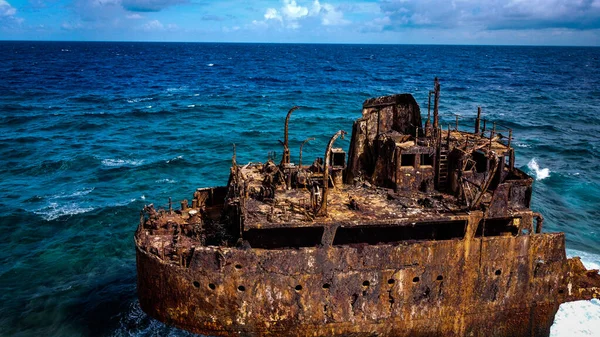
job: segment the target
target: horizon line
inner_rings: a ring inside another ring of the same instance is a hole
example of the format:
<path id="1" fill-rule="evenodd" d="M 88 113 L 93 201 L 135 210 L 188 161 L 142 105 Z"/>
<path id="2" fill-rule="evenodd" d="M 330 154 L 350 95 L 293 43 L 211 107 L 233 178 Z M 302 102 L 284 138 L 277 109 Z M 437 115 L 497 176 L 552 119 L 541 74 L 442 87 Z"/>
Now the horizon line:
<path id="1" fill-rule="evenodd" d="M 29 40 L 13 39 L 0 39 L 0 43 L 9 42 L 62 42 L 85 43 L 179 43 L 202 44 L 266 44 L 289 45 L 356 45 L 407 46 L 457 46 L 480 47 L 560 47 L 599 48 L 600 45 L 570 45 L 518 44 L 466 44 L 438 43 L 372 43 L 350 42 L 271 42 L 251 41 L 247 42 L 237 41 L 167 41 L 153 40 L 149 41 L 139 40 L 45 40 L 41 39 L 39 40 L 33 39 Z"/>

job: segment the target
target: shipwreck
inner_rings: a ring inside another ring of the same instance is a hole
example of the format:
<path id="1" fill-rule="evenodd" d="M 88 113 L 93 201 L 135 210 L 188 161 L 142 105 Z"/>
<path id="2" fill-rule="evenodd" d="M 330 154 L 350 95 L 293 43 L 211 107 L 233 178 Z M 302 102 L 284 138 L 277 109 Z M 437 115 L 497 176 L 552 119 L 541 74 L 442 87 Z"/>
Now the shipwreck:
<path id="1" fill-rule="evenodd" d="M 365 100 L 360 117 L 354 122 L 348 154 L 334 142 L 347 134 L 341 130 L 332 135 L 322 158 L 303 162 L 301 145 L 298 164 L 293 162 L 287 133 L 295 106 L 286 115 L 280 160 L 275 161 L 272 155 L 263 163 L 238 164 L 234 153 L 227 186 L 199 188 L 175 210 L 172 203 L 160 209 L 148 204 L 141 213 L 135 237 L 139 302 L 142 309 L 155 319 L 192 332 L 213 336 L 547 336 L 560 303 L 600 297 L 600 276 L 597 270 L 586 270 L 579 258 L 566 258 L 564 233 L 543 232 L 543 216 L 530 209 L 533 179 L 515 166 L 512 130 L 483 119 L 480 111 L 467 132 L 458 124 L 442 128 L 439 122 L 440 85 L 437 78 L 429 95 L 426 120 L 423 124 L 421 109 L 411 94 L 399 94 Z"/>

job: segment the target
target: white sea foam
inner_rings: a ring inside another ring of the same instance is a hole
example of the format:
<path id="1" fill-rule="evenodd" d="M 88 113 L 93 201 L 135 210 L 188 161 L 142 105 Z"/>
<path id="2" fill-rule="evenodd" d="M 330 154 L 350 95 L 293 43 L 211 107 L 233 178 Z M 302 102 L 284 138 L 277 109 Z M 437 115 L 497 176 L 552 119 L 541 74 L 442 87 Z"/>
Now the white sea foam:
<path id="1" fill-rule="evenodd" d="M 517 143 L 516 146 L 519 147 L 526 148 L 530 148 L 531 146 L 531 145 L 524 143 Z"/>
<path id="2" fill-rule="evenodd" d="M 125 206 L 132 203 L 136 201 L 136 200 L 137 199 L 134 198 L 124 201 L 111 204 L 110 207 L 118 207 Z"/>
<path id="3" fill-rule="evenodd" d="M 597 298 L 590 301 L 580 301 L 561 304 L 559 309 L 555 317 L 554 323 L 551 328 L 550 337 L 568 337 L 591 336 L 600 336 L 600 302 Z"/>
<path id="4" fill-rule="evenodd" d="M 147 97 L 143 97 L 145 98 L 140 98 L 128 99 L 127 102 L 130 103 L 136 103 L 140 102 L 153 100 L 153 98 Z"/>
<path id="5" fill-rule="evenodd" d="M 179 156 L 178 156 L 172 159 L 166 161 L 166 163 L 170 163 L 178 160 L 180 160 L 184 157 L 181 155 Z"/>
<path id="6" fill-rule="evenodd" d="M 128 309 L 119 315 L 119 324 L 111 335 L 112 337 L 131 336 L 154 336 L 177 337 L 192 337 L 197 335 L 171 327 L 165 325 L 157 320 L 150 318 L 146 313 L 142 311 L 137 300 L 130 304 Z"/>
<path id="7" fill-rule="evenodd" d="M 555 317 L 554 323 L 551 329 L 550 337 L 568 337 L 591 336 L 600 336 L 600 302 L 597 298 L 590 301 L 578 301 L 561 304 L 558 312 Z M 587 269 L 600 269 L 600 256 L 595 254 L 571 249 L 567 249 L 567 257 L 579 256 L 584 265 Z"/>
<path id="8" fill-rule="evenodd" d="M 71 193 L 62 193 L 55 195 L 51 196 L 49 199 L 65 199 L 70 198 L 87 195 L 88 194 L 92 192 L 92 191 L 96 188 L 93 187 L 89 188 L 84 188 Z"/>
<path id="9" fill-rule="evenodd" d="M 55 202 L 51 202 L 48 206 L 34 211 L 34 213 L 39 215 L 45 220 L 49 221 L 54 220 L 63 216 L 72 215 L 89 212 L 93 210 L 93 207 L 84 207 L 77 203 L 73 202 L 74 203 L 60 204 Z"/>
<path id="10" fill-rule="evenodd" d="M 186 90 L 188 89 L 188 86 L 182 86 L 175 88 L 176 87 L 167 88 L 166 91 L 169 92 L 176 92 Z"/>
<path id="11" fill-rule="evenodd" d="M 165 179 L 161 179 L 154 181 L 157 183 L 165 183 L 172 184 L 177 182 L 177 181 L 172 179 L 166 178 Z"/>
<path id="12" fill-rule="evenodd" d="M 140 198 L 141 200 L 145 200 L 146 198 L 145 194 L 144 196 L 143 194 Z"/>
<path id="13" fill-rule="evenodd" d="M 215 65 L 213 63 L 209 63 L 208 65 L 207 63 L 207 66 L 212 67 Z"/>
<path id="14" fill-rule="evenodd" d="M 191 104 L 186 107 L 190 108 L 193 108 L 197 105 L 193 104 Z"/>
<path id="15" fill-rule="evenodd" d="M 113 167 L 132 166 L 138 166 L 142 164 L 143 164 L 144 160 L 139 160 L 129 159 L 123 160 L 125 159 L 112 159 L 108 158 L 110 159 L 103 159 L 102 161 L 102 165 L 109 167 Z"/>
<path id="16" fill-rule="evenodd" d="M 535 158 L 532 158 L 527 165 L 529 169 L 535 173 L 536 179 L 537 180 L 542 180 L 550 176 L 550 170 L 547 168 L 540 169 L 540 167 Z"/>

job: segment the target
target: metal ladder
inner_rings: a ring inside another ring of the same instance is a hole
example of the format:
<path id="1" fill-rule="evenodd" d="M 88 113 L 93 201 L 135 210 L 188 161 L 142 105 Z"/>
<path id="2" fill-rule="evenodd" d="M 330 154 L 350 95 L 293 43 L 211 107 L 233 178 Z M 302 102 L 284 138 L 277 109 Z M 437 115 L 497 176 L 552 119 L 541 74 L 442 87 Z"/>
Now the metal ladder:
<path id="1" fill-rule="evenodd" d="M 439 163 L 439 167 L 438 188 L 440 190 L 445 190 L 447 186 L 448 174 L 448 149 L 447 149 L 443 147 L 440 150 Z"/>

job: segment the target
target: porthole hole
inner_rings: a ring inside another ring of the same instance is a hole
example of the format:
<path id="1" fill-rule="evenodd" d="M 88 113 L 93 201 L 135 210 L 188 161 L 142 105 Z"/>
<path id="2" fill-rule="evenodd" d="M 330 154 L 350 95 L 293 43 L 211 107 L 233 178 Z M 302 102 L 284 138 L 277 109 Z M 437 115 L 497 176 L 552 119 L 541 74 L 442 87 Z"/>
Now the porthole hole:
<path id="1" fill-rule="evenodd" d="M 419 277 L 414 277 L 412 281 L 415 283 L 419 282 L 420 281 Z"/>
<path id="2" fill-rule="evenodd" d="M 324 288 L 322 289 L 329 289 L 330 288 L 330 284 L 328 283 L 324 283 L 322 287 Z"/>
<path id="3" fill-rule="evenodd" d="M 386 282 L 391 285 L 395 283 L 395 280 L 394 279 L 390 279 Z"/>
<path id="4" fill-rule="evenodd" d="M 238 264 L 236 264 L 235 267 L 237 269 L 242 269 L 242 265 Z"/>
<path id="5" fill-rule="evenodd" d="M 370 282 L 366 280 L 361 284 L 366 287 L 370 286 Z"/>
<path id="6" fill-rule="evenodd" d="M 245 291 L 245 287 L 243 286 L 238 286 L 238 291 L 242 291 L 241 292 Z"/>
<path id="7" fill-rule="evenodd" d="M 501 269 L 499 269 L 495 271 L 495 275 L 497 275 L 498 276 L 502 274 L 502 273 Z"/>
<path id="8" fill-rule="evenodd" d="M 296 291 L 301 291 L 302 290 L 302 286 L 300 285 L 296 285 L 295 288 Z"/>
<path id="9" fill-rule="evenodd" d="M 442 281 L 443 280 L 443 276 L 442 275 L 438 275 L 436 279 L 438 281 Z"/>
<path id="10" fill-rule="evenodd" d="M 211 290 L 215 290 L 216 288 L 215 284 L 211 283 L 210 282 L 208 286 Z"/>
<path id="11" fill-rule="evenodd" d="M 193 283 L 194 287 L 199 288 L 200 287 L 200 283 L 197 281 L 193 281 Z"/>
<path id="12" fill-rule="evenodd" d="M 559 294 L 563 294 L 564 293 L 564 289 L 559 289 L 558 292 Z"/>

